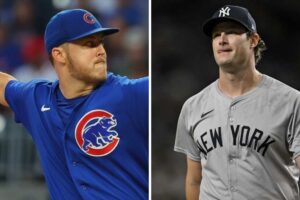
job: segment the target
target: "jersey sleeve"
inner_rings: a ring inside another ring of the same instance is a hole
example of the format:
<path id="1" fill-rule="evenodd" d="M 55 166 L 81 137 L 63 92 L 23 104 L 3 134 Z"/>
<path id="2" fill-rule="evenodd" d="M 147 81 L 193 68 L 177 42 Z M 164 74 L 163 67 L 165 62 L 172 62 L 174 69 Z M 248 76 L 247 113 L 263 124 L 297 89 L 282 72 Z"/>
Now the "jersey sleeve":
<path id="1" fill-rule="evenodd" d="M 30 98 L 29 98 L 32 93 L 34 86 L 33 82 L 26 83 L 14 80 L 11 80 L 7 85 L 5 89 L 5 98 L 8 103 L 10 108 L 14 111 L 15 117 L 15 121 L 18 123 L 22 122 L 23 124 L 26 123 L 26 120 L 29 113 L 33 106 L 33 103 L 30 103 Z"/>
<path id="2" fill-rule="evenodd" d="M 134 118 L 139 121 L 136 123 L 140 125 L 139 126 L 143 131 L 144 132 L 148 133 L 148 112 L 149 108 L 148 104 L 149 98 L 149 78 L 147 77 L 142 77 L 144 78 L 135 79 L 131 80 L 130 87 L 130 92 L 129 103 L 135 116 Z"/>
<path id="3" fill-rule="evenodd" d="M 183 106 L 178 121 L 176 135 L 175 142 L 174 151 L 179 152 L 186 154 L 188 158 L 200 162 L 201 158 L 200 155 L 200 151 L 195 142 L 193 138 L 193 134 L 191 132 L 188 124 L 189 116 L 188 107 L 188 103 L 186 102 Z"/>
<path id="4" fill-rule="evenodd" d="M 289 124 L 288 131 L 288 141 L 290 153 L 291 151 L 294 159 L 299 156 L 300 156 L 300 95 L 298 95 L 297 97 L 296 104 L 295 102 L 293 113 Z"/>

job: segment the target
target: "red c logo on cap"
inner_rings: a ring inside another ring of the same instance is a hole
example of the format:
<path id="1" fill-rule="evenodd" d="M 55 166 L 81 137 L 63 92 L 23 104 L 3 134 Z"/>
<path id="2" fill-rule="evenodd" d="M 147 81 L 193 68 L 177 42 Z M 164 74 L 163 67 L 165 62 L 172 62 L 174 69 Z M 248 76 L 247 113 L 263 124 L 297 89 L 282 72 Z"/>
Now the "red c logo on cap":
<path id="1" fill-rule="evenodd" d="M 95 19 L 93 15 L 89 13 L 85 13 L 83 16 L 84 21 L 89 24 L 94 24 L 96 20 Z"/>

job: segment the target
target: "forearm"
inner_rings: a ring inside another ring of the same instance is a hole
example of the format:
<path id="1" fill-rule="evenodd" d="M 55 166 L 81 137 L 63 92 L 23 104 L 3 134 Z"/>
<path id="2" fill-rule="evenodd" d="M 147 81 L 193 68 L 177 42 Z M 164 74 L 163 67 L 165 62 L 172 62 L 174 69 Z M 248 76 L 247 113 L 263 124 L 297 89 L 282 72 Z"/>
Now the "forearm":
<path id="1" fill-rule="evenodd" d="M 201 181 L 199 181 L 189 180 L 187 177 L 186 184 L 186 200 L 199 200 L 200 189 L 200 185 Z"/>
<path id="2" fill-rule="evenodd" d="M 14 80 L 16 79 L 12 76 L 8 74 L 1 72 L 0 73 L 0 104 L 2 104 L 4 106 L 8 106 L 8 105 L 5 99 L 5 89 L 7 84 L 10 80 Z"/>
<path id="3" fill-rule="evenodd" d="M 185 188 L 186 192 L 186 199 L 189 200 L 199 200 L 200 189 L 200 185 L 202 180 L 202 167 L 200 162 L 192 160 L 188 158 L 187 159 L 187 167 L 186 184 Z"/>

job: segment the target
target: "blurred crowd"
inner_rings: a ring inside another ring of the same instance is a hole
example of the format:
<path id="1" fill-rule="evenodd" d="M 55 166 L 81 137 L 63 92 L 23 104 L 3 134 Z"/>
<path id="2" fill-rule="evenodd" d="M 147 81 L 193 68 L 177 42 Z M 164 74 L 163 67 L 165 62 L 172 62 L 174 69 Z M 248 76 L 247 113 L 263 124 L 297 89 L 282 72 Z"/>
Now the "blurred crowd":
<path id="1" fill-rule="evenodd" d="M 89 0 L 65 0 L 61 1 L 55 0 L 45 0 L 41 1 L 35 0 L 0 0 L 0 70 L 6 72 L 11 73 L 21 80 L 27 81 L 36 78 L 44 78 L 54 80 L 55 78 L 52 67 L 48 60 L 48 56 L 44 50 L 43 37 L 45 26 L 50 17 L 62 9 L 75 8 L 82 8 L 90 11 L 99 19 L 103 26 L 108 26 L 120 28 L 120 33 L 108 39 L 106 46 L 109 58 L 109 70 L 131 77 L 138 77 L 147 75 L 148 71 L 148 60 L 147 56 L 148 44 L 148 1 L 128 0 L 109 0 L 111 1 L 99 0 L 95 1 Z"/>
<path id="2" fill-rule="evenodd" d="M 22 81 L 29 81 L 33 79 L 46 79 L 52 81 L 56 80 L 57 78 L 44 47 L 43 38 L 45 27 L 49 19 L 56 13 L 63 9 L 76 8 L 82 8 L 87 10 L 94 14 L 100 21 L 103 26 L 119 28 L 120 32 L 105 39 L 104 43 L 108 57 L 108 70 L 112 72 L 132 78 L 136 78 L 148 75 L 148 0 L 41 0 L 0 0 L 0 71 L 10 73 L 18 79 Z M 23 180 L 26 173 L 12 173 L 8 176 L 9 160 L 13 153 L 20 152 L 20 157 L 24 157 L 26 152 L 21 146 L 16 146 L 15 140 L 8 138 L 14 135 L 22 140 L 24 129 L 15 125 L 13 121 L 13 114 L 7 109 L 0 106 L 0 194 L 1 198 L 1 181 L 4 183 L 13 179 Z M 9 142 L 10 140 L 16 149 L 12 152 L 8 150 Z M 11 165 L 15 166 L 15 170 L 24 170 L 23 168 L 12 163 L 17 161 L 11 161 Z M 30 145 L 30 151 L 34 153 L 34 146 Z M 25 161 L 21 158 L 20 165 L 23 165 Z M 30 178 L 28 171 L 26 178 Z M 30 158 L 30 162 L 36 158 Z M 27 142 L 28 137 L 23 141 Z"/>
<path id="3" fill-rule="evenodd" d="M 300 1 L 289 0 L 285 1 L 273 0 L 251 0 L 245 1 L 223 0 L 200 1 L 194 0 L 189 1 L 179 0 L 152 0 L 152 7 L 152 176 L 152 200 L 169 199 L 176 200 L 184 199 L 184 186 L 186 166 L 186 156 L 173 152 L 177 122 L 181 108 L 185 100 L 200 91 L 218 77 L 218 68 L 214 61 L 210 39 L 203 34 L 202 25 L 217 9 L 227 4 L 240 5 L 248 8 L 257 23 L 258 31 L 268 48 L 264 54 L 262 60 L 257 66 L 258 70 L 300 90 L 300 37 L 300 20 Z"/>

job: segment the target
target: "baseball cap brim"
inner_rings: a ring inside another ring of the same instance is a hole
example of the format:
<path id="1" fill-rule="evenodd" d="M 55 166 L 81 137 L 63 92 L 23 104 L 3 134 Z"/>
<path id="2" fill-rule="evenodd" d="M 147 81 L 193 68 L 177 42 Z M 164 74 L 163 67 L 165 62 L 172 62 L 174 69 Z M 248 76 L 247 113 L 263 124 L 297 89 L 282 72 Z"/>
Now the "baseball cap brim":
<path id="1" fill-rule="evenodd" d="M 91 31 L 83 33 L 85 34 L 78 35 L 75 37 L 69 39 L 65 42 L 68 42 L 83 38 L 88 36 L 91 35 L 98 33 L 103 33 L 105 36 L 113 34 L 119 32 L 119 29 L 113 28 L 97 28 L 99 29 L 94 29 Z"/>
<path id="2" fill-rule="evenodd" d="M 223 17 L 221 18 L 216 18 L 208 19 L 203 25 L 203 31 L 207 36 L 211 37 L 212 31 L 215 26 L 219 23 L 227 21 L 231 21 L 236 22 L 240 24 L 248 30 L 251 31 L 253 30 L 249 30 L 246 24 L 245 25 L 242 21 L 235 18 L 227 17 Z"/>

